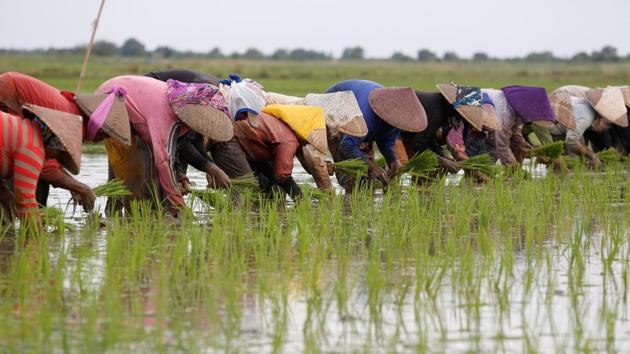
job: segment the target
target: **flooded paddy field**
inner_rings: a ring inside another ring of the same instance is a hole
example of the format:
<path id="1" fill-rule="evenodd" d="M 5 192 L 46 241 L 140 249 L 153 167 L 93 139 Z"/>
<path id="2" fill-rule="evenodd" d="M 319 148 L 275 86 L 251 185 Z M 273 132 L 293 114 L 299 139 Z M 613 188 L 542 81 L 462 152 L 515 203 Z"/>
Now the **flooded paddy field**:
<path id="1" fill-rule="evenodd" d="M 120 352 L 143 351 L 168 352 L 371 352 L 425 352 L 430 353 L 513 352 L 626 352 L 630 346 L 630 311 L 628 307 L 629 211 L 625 204 L 627 182 L 626 166 L 619 164 L 599 173 L 578 170 L 567 179 L 538 171 L 537 178 L 500 178 L 482 187 L 452 178 L 421 187 L 390 188 L 386 193 L 365 191 L 349 197 L 307 198 L 297 203 L 275 203 L 244 195 L 236 206 L 229 197 L 211 206 L 189 198 L 191 209 L 177 221 L 144 208 L 128 218 L 96 218 L 66 206 L 69 196 L 56 188 L 48 202 L 66 213 L 48 213 L 48 233 L 34 237 L 2 230 L 0 252 L 0 352 Z M 80 179 L 95 187 L 107 179 L 105 155 L 84 155 Z M 189 174 L 199 189 L 205 187 L 205 176 L 195 171 Z M 298 167 L 296 173 L 298 183 L 311 184 L 310 178 Z M 102 211 L 105 200 L 97 201 Z"/>

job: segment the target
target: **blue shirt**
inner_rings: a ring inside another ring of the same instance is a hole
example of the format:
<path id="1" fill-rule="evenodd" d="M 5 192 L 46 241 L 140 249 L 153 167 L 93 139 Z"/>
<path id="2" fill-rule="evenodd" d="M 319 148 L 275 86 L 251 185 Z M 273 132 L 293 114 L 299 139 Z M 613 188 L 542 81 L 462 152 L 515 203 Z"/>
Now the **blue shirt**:
<path id="1" fill-rule="evenodd" d="M 379 150 L 383 155 L 388 163 L 398 160 L 394 150 L 394 144 L 400 133 L 400 130 L 388 124 L 375 113 L 369 103 L 369 93 L 374 89 L 384 87 L 375 82 L 364 80 L 347 80 L 336 83 L 325 92 L 328 93 L 346 91 L 352 91 L 355 96 L 366 123 L 368 130 L 367 136 L 361 138 L 349 136 L 344 134 L 341 139 L 341 150 L 345 153 L 357 158 L 366 159 L 364 153 L 359 149 L 359 145 L 363 142 L 369 143 L 376 142 Z"/>

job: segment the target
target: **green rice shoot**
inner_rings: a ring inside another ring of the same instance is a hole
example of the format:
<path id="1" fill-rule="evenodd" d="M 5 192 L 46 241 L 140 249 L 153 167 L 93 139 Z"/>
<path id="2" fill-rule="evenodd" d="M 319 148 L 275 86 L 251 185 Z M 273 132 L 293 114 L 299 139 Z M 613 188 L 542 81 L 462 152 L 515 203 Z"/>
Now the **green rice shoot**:
<path id="1" fill-rule="evenodd" d="M 531 152 L 532 157 L 545 157 L 553 160 L 559 157 L 563 154 L 564 150 L 564 141 L 558 141 L 547 144 L 540 147 L 534 148 Z"/>
<path id="2" fill-rule="evenodd" d="M 103 184 L 96 187 L 92 189 L 92 190 L 97 197 L 122 197 L 129 196 L 132 194 L 126 187 L 123 180 L 117 179 L 112 179 Z"/>
<path id="3" fill-rule="evenodd" d="M 530 124 L 530 128 L 542 145 L 553 143 L 553 138 L 548 130 L 543 127 L 536 124 Z"/>
<path id="4" fill-rule="evenodd" d="M 397 175 L 398 176 L 405 174 L 409 174 L 416 177 L 427 177 L 431 173 L 437 171 L 438 167 L 438 160 L 436 155 L 431 150 L 427 149 L 421 153 L 415 155 L 405 164 L 401 167 Z"/>
<path id="5" fill-rule="evenodd" d="M 470 157 L 465 160 L 457 162 L 458 167 L 466 171 L 478 171 L 488 176 L 495 176 L 499 174 L 501 167 L 492 162 L 492 158 L 488 153 Z"/>
<path id="6" fill-rule="evenodd" d="M 350 159 L 348 160 L 340 161 L 333 164 L 336 172 L 347 175 L 356 177 L 366 176 L 368 173 L 368 166 L 363 160 L 359 159 Z"/>
<path id="7" fill-rule="evenodd" d="M 607 164 L 623 161 L 626 159 L 614 148 L 610 148 L 608 149 L 607 149 L 597 153 L 597 155 L 599 159 L 602 163 Z"/>
<path id="8" fill-rule="evenodd" d="M 259 184 L 258 179 L 252 171 L 250 173 L 237 177 L 230 179 L 231 189 L 238 190 L 244 190 L 248 189 L 253 190 L 259 190 Z"/>

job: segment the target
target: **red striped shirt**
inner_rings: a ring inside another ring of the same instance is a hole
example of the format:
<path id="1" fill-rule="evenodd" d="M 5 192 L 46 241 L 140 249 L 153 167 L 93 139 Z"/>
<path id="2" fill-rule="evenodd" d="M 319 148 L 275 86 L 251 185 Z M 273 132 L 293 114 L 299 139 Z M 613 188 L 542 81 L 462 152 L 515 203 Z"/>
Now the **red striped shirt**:
<path id="1" fill-rule="evenodd" d="M 3 180 L 13 180 L 16 207 L 19 215 L 23 217 L 29 214 L 38 214 L 38 207 L 35 197 L 37 182 L 43 165 L 45 153 L 43 145 L 40 127 L 30 120 L 14 116 L 0 111 L 0 174 Z"/>

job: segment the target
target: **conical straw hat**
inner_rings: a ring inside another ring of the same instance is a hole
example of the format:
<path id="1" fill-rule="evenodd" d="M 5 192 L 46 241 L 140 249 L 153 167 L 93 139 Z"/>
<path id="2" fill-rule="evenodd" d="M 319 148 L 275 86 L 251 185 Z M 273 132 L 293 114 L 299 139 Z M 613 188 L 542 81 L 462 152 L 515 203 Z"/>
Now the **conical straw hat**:
<path id="1" fill-rule="evenodd" d="M 499 128 L 494 130 L 500 130 L 500 122 L 497 116 L 496 122 L 492 121 L 493 117 L 486 107 L 487 113 L 484 119 L 484 110 L 481 106 L 463 105 L 456 108 L 457 112 L 476 129 L 480 131 L 482 130 L 485 122 L 488 127 L 497 127 L 497 122 Z M 456 101 L 457 93 L 457 87 L 450 84 L 436 84 L 438 89 L 450 104 L 452 104 Z M 495 112 L 494 116 L 496 116 Z"/>
<path id="2" fill-rule="evenodd" d="M 131 130 L 127 108 L 123 97 L 117 96 L 114 101 L 105 121 L 101 129 L 111 137 L 117 140 L 127 146 L 131 146 Z M 84 114 L 89 117 L 103 101 L 107 98 L 108 94 L 80 94 L 75 97 L 75 101 L 82 112 Z"/>
<path id="3" fill-rule="evenodd" d="M 501 122 L 494 108 L 491 104 L 482 104 L 482 109 L 483 113 L 482 117 L 483 121 L 483 126 L 490 130 L 496 131 L 500 131 L 502 128 Z"/>
<path id="4" fill-rule="evenodd" d="M 412 88 L 386 87 L 388 88 L 376 88 L 369 93 L 369 103 L 371 107 L 378 116 L 386 122 L 394 127 L 406 132 L 420 132 L 427 128 L 427 118 L 426 113 L 423 107 Z"/>
<path id="5" fill-rule="evenodd" d="M 356 137 L 364 137 L 368 132 L 367 126 L 355 96 L 351 91 L 336 92 L 321 94 L 308 94 L 304 100 L 306 105 L 311 106 L 318 106 L 323 108 L 325 113 L 326 124 L 330 129 L 333 134 L 341 133 Z"/>
<path id="6" fill-rule="evenodd" d="M 76 175 L 80 170 L 82 146 L 82 138 L 83 128 L 81 116 L 42 107 L 30 104 L 25 104 L 23 108 L 26 117 L 33 115 L 39 118 L 55 135 L 66 150 L 61 155 L 60 161 L 65 168 L 72 173 Z"/>
<path id="7" fill-rule="evenodd" d="M 564 94 L 559 93 L 557 94 L 555 93 L 549 96 L 549 97 L 557 120 L 560 124 L 568 129 L 575 129 L 576 125 L 575 121 L 573 117 L 573 110 L 571 102 L 571 96 Z"/>
<path id="8" fill-rule="evenodd" d="M 233 136 L 233 122 L 224 112 L 213 107 L 205 105 L 189 104 L 176 108 L 173 110 L 179 119 L 193 130 L 202 135 L 216 142 L 222 142 L 229 141 Z"/>
<path id="9" fill-rule="evenodd" d="M 292 105 L 304 105 L 304 98 L 300 97 L 292 96 L 271 92 L 264 92 L 265 100 L 267 105 L 275 104 Z"/>
<path id="10" fill-rule="evenodd" d="M 622 89 L 618 88 L 610 88 L 602 89 L 592 89 L 586 92 L 586 98 L 601 117 L 616 125 L 623 127 L 628 127 L 628 120 L 627 109 Z"/>

